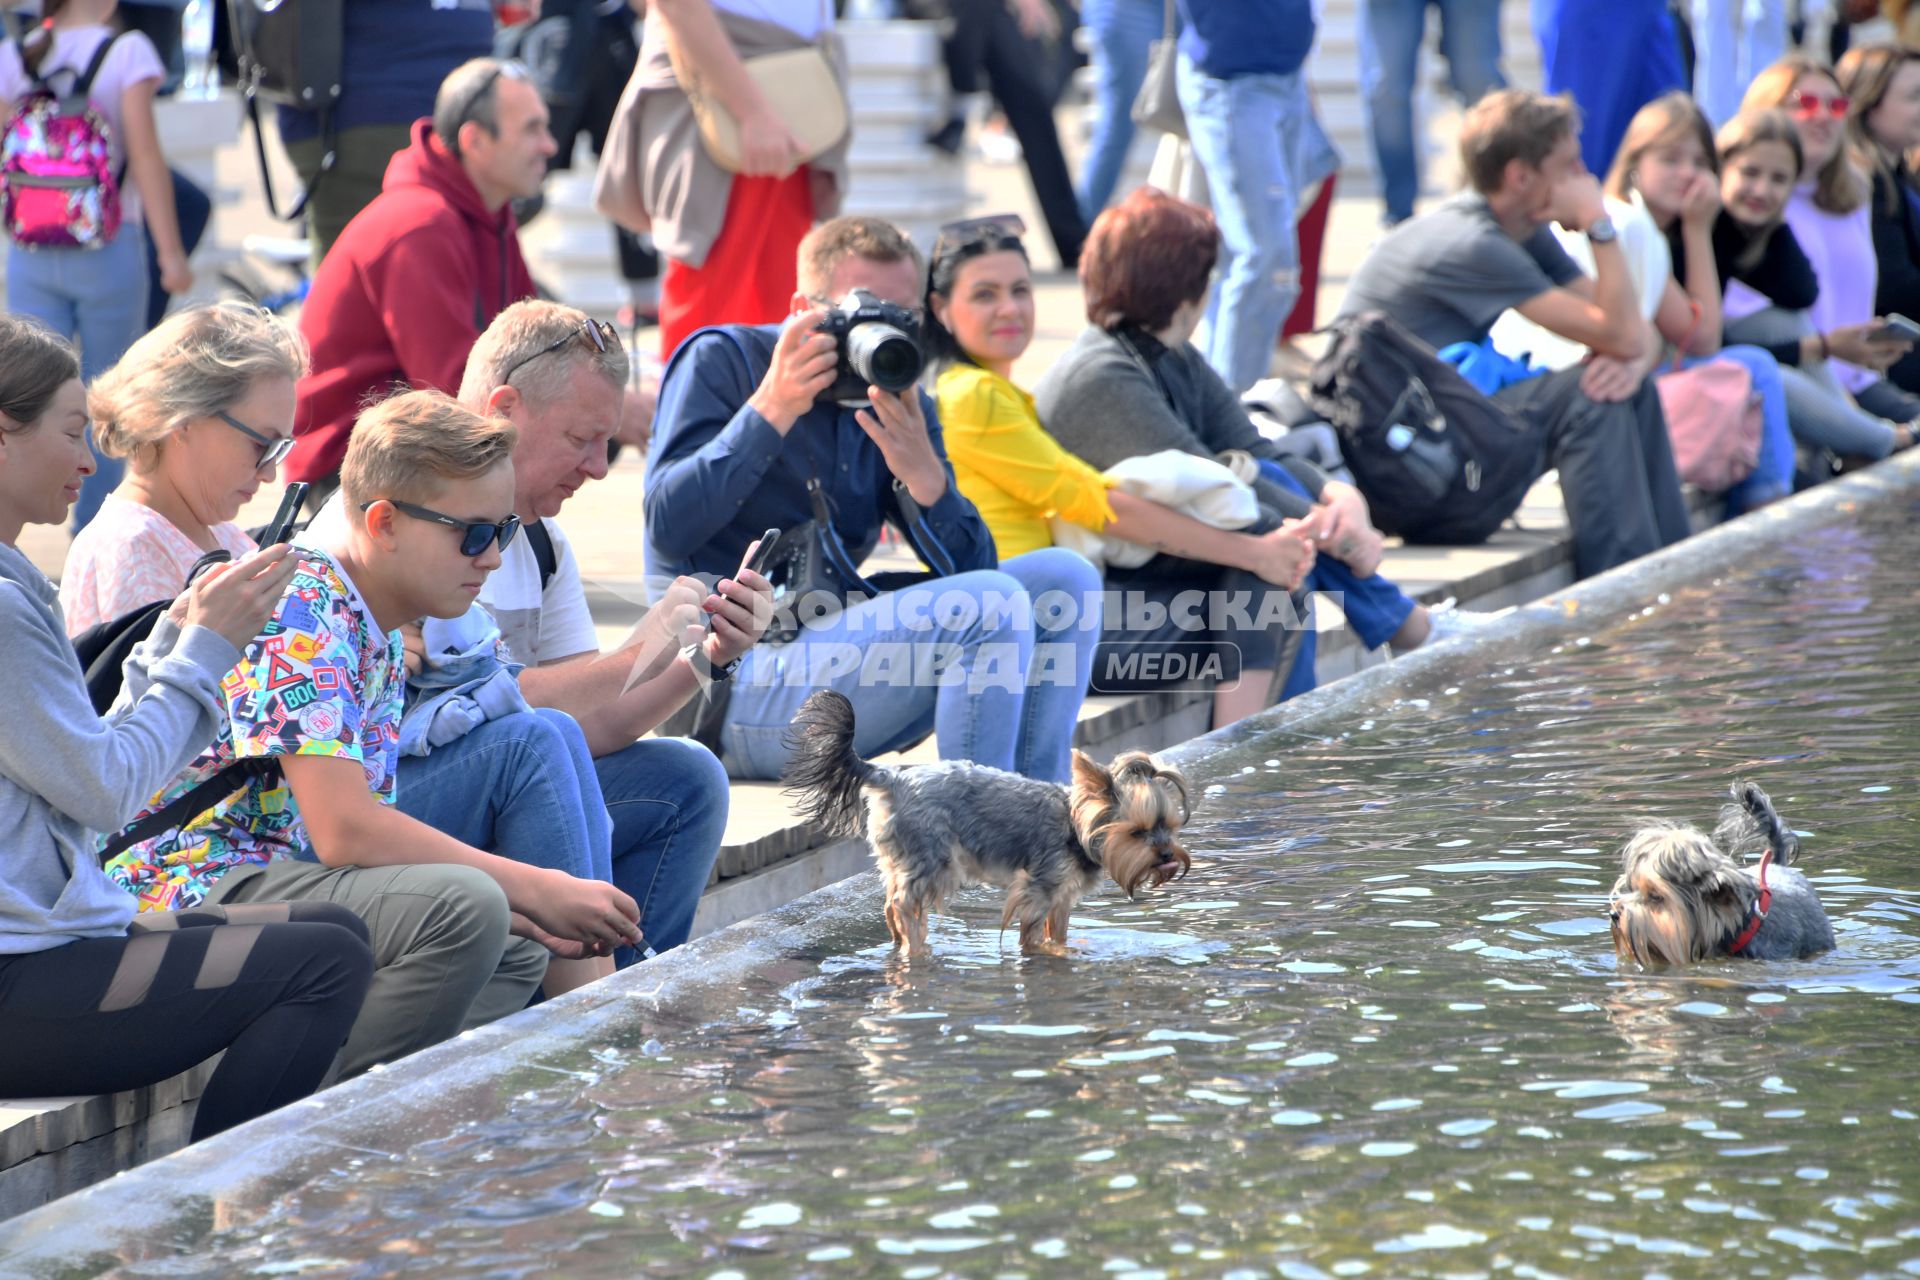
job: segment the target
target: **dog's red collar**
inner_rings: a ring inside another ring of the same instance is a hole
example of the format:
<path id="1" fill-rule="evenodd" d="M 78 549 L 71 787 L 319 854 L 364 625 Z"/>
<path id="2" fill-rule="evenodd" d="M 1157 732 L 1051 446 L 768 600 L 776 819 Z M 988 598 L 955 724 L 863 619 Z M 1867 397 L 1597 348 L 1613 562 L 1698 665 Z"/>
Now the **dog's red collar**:
<path id="1" fill-rule="evenodd" d="M 1760 889 L 1759 895 L 1749 910 L 1748 920 L 1729 948 L 1728 955 L 1738 955 L 1752 942 L 1767 918 L 1771 903 L 1771 891 L 1767 884 L 1767 871 L 1773 857 L 1773 852 L 1770 848 L 1761 859 L 1758 876 Z"/>

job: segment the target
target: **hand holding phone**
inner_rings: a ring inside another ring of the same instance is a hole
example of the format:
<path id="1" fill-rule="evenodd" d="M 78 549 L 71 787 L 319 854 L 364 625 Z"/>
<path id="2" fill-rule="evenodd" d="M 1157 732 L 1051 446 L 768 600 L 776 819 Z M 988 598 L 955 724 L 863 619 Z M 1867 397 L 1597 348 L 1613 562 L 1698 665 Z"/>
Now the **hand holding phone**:
<path id="1" fill-rule="evenodd" d="M 263 530 L 259 545 L 266 547 L 287 541 L 293 534 L 299 513 L 310 488 L 309 484 L 297 481 L 289 483 L 273 517 Z"/>
<path id="2" fill-rule="evenodd" d="M 1872 340 L 1897 340 L 1912 344 L 1920 344 L 1920 324 L 1898 313 L 1889 313 L 1871 333 Z"/>
<path id="3" fill-rule="evenodd" d="M 773 553 L 782 535 L 780 528 L 769 528 L 750 547 L 733 579 L 737 582 L 741 573 L 752 572 L 763 575 L 772 561 Z M 712 631 L 714 617 L 713 612 L 707 614 L 707 630 Z"/>

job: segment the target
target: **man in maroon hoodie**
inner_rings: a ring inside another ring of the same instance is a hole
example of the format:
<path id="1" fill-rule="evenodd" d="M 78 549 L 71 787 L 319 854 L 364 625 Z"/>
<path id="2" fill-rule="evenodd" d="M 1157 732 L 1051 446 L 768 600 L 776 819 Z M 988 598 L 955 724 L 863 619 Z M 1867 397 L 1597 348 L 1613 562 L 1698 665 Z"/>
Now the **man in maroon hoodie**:
<path id="1" fill-rule="evenodd" d="M 312 369 L 299 383 L 294 447 L 284 466 L 289 478 L 316 483 L 336 476 L 356 414 L 369 401 L 404 386 L 457 392 L 470 347 L 495 316 L 513 302 L 535 296 L 533 282 L 522 256 L 509 201 L 538 192 L 555 147 L 540 94 L 521 64 L 478 57 L 451 72 L 439 89 L 432 117 L 414 122 L 410 147 L 392 157 L 380 195 L 349 223 L 322 262 L 299 322 L 312 351 Z"/>

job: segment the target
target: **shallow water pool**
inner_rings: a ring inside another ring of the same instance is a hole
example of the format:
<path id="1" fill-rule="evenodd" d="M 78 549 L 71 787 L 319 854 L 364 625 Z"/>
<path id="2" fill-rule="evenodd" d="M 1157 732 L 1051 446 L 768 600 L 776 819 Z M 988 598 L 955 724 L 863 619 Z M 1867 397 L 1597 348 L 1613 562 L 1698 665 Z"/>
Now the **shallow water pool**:
<path id="1" fill-rule="evenodd" d="M 969 892 L 932 929 L 934 960 L 905 967 L 889 955 L 874 893 L 843 894 L 802 941 L 768 935 L 751 963 L 717 981 L 661 991 L 630 975 L 617 1012 L 578 1046 L 549 1045 L 500 1075 L 449 1089 L 398 1125 L 324 1133 L 297 1169 L 231 1198 L 194 1202 L 137 1242 L 70 1258 L 64 1275 L 805 1276 L 1848 1276 L 1920 1274 L 1920 1091 L 1911 1060 L 1920 1012 L 1920 892 L 1912 783 L 1920 742 L 1920 606 L 1911 581 L 1920 546 L 1912 501 L 1849 507 L 1714 579 L 1669 587 L 1633 613 L 1584 628 L 1572 599 L 1549 643 L 1518 639 L 1422 667 L 1420 678 L 1338 721 L 1257 736 L 1203 763 L 1192 876 L 1132 905 L 1108 886 L 1074 915 L 1072 957 L 1022 959 L 999 934 L 997 894 Z M 1603 917 L 1618 846 L 1639 816 L 1707 822 L 1736 775 L 1760 780 L 1803 839 L 1806 869 L 1835 919 L 1839 950 L 1809 963 L 1716 963 L 1683 975 L 1638 972 L 1614 962 Z"/>

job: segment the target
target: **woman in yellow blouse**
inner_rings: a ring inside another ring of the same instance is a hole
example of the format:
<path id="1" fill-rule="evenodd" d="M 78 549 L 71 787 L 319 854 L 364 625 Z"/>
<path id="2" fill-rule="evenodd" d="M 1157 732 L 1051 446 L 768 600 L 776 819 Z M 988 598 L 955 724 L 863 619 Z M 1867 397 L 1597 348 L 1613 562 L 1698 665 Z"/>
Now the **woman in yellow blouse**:
<path id="1" fill-rule="evenodd" d="M 1311 651 L 1299 648 L 1301 604 L 1279 599 L 1302 588 L 1320 553 L 1341 560 L 1345 579 L 1373 578 L 1382 552 L 1382 537 L 1368 525 L 1348 523 L 1335 547 L 1320 547 L 1328 510 L 1309 497 L 1328 481 L 1302 459 L 1281 459 L 1288 472 L 1308 471 L 1288 493 L 1262 484 L 1263 518 L 1246 532 L 1215 528 L 1170 507 L 1115 488 L 1106 476 L 1061 446 L 1042 426 L 1032 396 L 1011 381 L 1012 366 L 1032 341 L 1035 311 L 1030 271 L 1015 219 L 962 224 L 942 232 L 930 264 L 926 327 L 934 357 L 943 363 L 935 388 L 945 444 L 961 491 L 981 511 L 1003 559 L 1054 544 L 1053 517 L 1100 534 L 1152 547 L 1158 554 L 1142 569 L 1109 569 L 1107 618 L 1091 691 L 1111 692 L 1193 677 L 1209 651 L 1227 659 L 1225 674 L 1232 677 L 1235 655 L 1242 678 L 1216 685 L 1214 723 L 1216 728 L 1273 703 L 1298 654 L 1304 669 L 1287 680 L 1286 695 L 1312 688 Z M 1400 601 L 1365 640 L 1411 650 L 1434 632 L 1429 613 L 1382 579 L 1366 588 Z M 1241 592 L 1256 626 L 1238 626 L 1198 599 L 1177 619 L 1176 597 L 1210 592 L 1219 600 Z"/>

